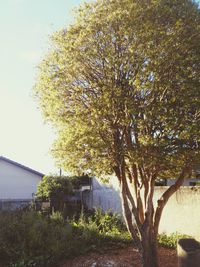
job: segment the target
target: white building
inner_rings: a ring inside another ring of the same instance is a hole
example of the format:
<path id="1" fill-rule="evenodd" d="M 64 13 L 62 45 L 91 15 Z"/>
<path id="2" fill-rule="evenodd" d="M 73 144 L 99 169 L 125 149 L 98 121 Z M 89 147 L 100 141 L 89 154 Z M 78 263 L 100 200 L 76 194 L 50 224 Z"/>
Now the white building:
<path id="1" fill-rule="evenodd" d="M 16 162 L 6 158 L 0 155 L 0 210 L 6 206 L 15 208 L 28 202 L 33 198 L 33 196 L 37 189 L 38 184 L 44 175 L 44 174 L 27 167 Z"/>

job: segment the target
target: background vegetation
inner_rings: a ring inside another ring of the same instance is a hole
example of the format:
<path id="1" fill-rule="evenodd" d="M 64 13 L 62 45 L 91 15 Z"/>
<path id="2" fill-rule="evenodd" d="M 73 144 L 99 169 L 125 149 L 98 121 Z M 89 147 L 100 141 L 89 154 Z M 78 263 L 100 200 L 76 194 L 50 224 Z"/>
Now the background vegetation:
<path id="1" fill-rule="evenodd" d="M 43 267 L 58 266 L 62 260 L 77 256 L 92 251 L 102 251 L 114 248 L 120 248 L 132 244 L 131 238 L 125 226 L 117 215 L 113 215 L 109 213 L 102 214 L 101 210 L 96 210 L 93 214 L 87 215 L 81 214 L 79 219 L 69 221 L 65 220 L 60 212 L 53 213 L 52 215 L 44 216 L 39 213 L 28 211 L 29 212 L 18 211 L 13 213 L 3 212 L 0 213 L 0 256 L 1 262 L 10 267 Z M 165 234 L 159 235 L 158 241 L 160 245 L 171 248 L 175 248 L 176 246 L 177 239 L 184 236 L 174 232 L 170 237 Z"/>
<path id="2" fill-rule="evenodd" d="M 53 214 L 49 216 L 44 216 L 39 213 L 33 212 L 28 212 L 18 211 L 13 213 L 3 212 L 0 213 L 0 258 L 6 266 L 19 267 L 37 267 L 56 266 L 61 260 L 94 250 L 98 250 L 110 247 L 120 247 L 131 242 L 129 235 L 125 229 L 118 216 L 109 214 L 110 213 L 103 214 L 99 211 L 96 211 L 93 215 L 85 216 L 82 214 L 78 220 L 66 221 L 59 212 Z"/>

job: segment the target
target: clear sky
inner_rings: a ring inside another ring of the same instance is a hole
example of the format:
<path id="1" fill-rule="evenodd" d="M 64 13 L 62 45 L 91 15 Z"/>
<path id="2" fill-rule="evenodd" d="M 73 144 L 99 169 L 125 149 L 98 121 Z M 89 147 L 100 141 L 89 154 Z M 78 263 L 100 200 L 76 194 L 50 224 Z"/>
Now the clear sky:
<path id="1" fill-rule="evenodd" d="M 53 160 L 49 152 L 52 143 L 54 139 L 54 135 L 53 131 L 49 125 L 44 125 L 38 105 L 30 94 L 34 94 L 32 90 L 35 81 L 36 71 L 36 67 L 44 55 L 47 50 L 49 37 L 51 33 L 69 24 L 72 19 L 72 9 L 80 4 L 82 0 L 0 0 L 0 155 L 4 156 L 46 174 L 58 172 Z"/>

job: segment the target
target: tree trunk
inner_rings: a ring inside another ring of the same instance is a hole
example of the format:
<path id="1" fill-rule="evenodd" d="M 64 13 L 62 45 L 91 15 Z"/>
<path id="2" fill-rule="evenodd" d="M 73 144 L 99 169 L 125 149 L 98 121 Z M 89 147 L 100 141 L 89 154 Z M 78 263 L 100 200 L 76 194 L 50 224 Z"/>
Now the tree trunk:
<path id="1" fill-rule="evenodd" d="M 157 234 L 156 236 L 152 234 L 143 233 L 142 236 L 142 249 L 141 253 L 142 261 L 142 267 L 158 267 L 158 261 L 157 244 Z"/>

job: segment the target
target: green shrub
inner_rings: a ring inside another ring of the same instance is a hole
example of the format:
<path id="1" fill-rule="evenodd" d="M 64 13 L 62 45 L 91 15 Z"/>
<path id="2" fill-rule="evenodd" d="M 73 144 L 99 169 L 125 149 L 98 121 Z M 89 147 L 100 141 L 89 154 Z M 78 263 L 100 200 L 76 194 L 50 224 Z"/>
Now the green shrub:
<path id="1" fill-rule="evenodd" d="M 20 211 L 11 213 L 5 212 L 0 212 L 0 259 L 5 262 L 6 266 L 13 267 L 45 267 L 56 266 L 61 260 L 83 254 L 89 251 L 106 249 L 111 246 L 121 247 L 131 242 L 131 238 L 116 215 L 112 215 L 109 213 L 102 214 L 98 209 L 92 216 L 87 216 L 82 213 L 78 220 L 66 221 L 60 212 L 55 212 L 49 217 L 43 215 L 39 213 L 27 211 L 28 212 Z"/>
<path id="2" fill-rule="evenodd" d="M 121 247 L 131 242 L 132 242 L 131 238 L 124 225 L 120 219 L 118 215 L 107 212 L 103 213 L 100 209 L 96 209 L 93 214 L 88 217 L 83 212 L 78 220 L 74 220 L 71 222 L 73 226 L 74 232 L 74 236 L 79 237 L 83 242 L 87 244 L 87 249 L 91 248 L 92 250 L 94 249 L 98 250 L 99 249 L 110 247 L 110 246 Z"/>
<path id="3" fill-rule="evenodd" d="M 50 217 L 46 217 L 40 213 L 19 211 L 11 213 L 5 212 L 0 212 L 0 258 L 8 267 L 44 267 L 57 266 L 61 260 L 83 254 L 89 251 L 101 251 L 111 247 L 123 247 L 132 242 L 131 238 L 124 225 L 117 215 L 109 213 L 103 213 L 99 210 L 95 210 L 93 214 L 86 215 L 82 212 L 79 219 L 74 219 L 70 221 L 66 221 L 60 212 L 53 213 Z M 171 248 L 175 248 L 176 246 L 177 239 L 189 236 L 174 233 L 169 235 L 163 234 L 159 235 L 158 240 L 160 245 Z"/>
<path id="4" fill-rule="evenodd" d="M 118 214 L 112 214 L 111 212 L 101 213 L 103 212 L 99 209 L 96 209 L 95 212 L 94 217 L 94 221 L 97 226 L 100 233 L 104 233 L 105 234 L 110 233 L 114 231 L 116 234 L 116 232 L 120 232 L 120 230 L 124 230 L 124 226 Z"/>
<path id="5" fill-rule="evenodd" d="M 16 263 L 12 266 L 49 266 L 54 263 L 61 258 L 62 258 L 65 252 L 68 248 L 68 242 L 71 238 L 71 232 L 69 228 L 63 225 L 55 223 L 56 222 L 44 217 L 40 214 L 32 212 L 17 212 L 15 213 L 6 213 L 0 214 L 0 258 L 6 262 L 11 263 L 11 262 Z"/>
<path id="6" fill-rule="evenodd" d="M 57 211 L 56 212 L 52 212 L 52 214 L 50 216 L 51 221 L 52 221 L 58 224 L 65 224 L 65 221 L 63 216 L 61 212 Z"/>
<path id="7" fill-rule="evenodd" d="M 36 197 L 41 200 L 44 201 L 52 197 L 59 199 L 63 197 L 63 195 L 67 195 L 72 192 L 73 189 L 71 179 L 70 181 L 69 177 L 61 176 L 44 176 L 38 185 L 37 190 Z"/>
<path id="8" fill-rule="evenodd" d="M 173 233 L 169 235 L 165 234 L 167 233 L 163 233 L 159 235 L 158 236 L 158 243 L 162 246 L 170 248 L 176 248 L 177 244 L 177 240 L 181 238 L 187 238 L 190 236 L 182 234 L 176 232 L 174 233 Z"/>

